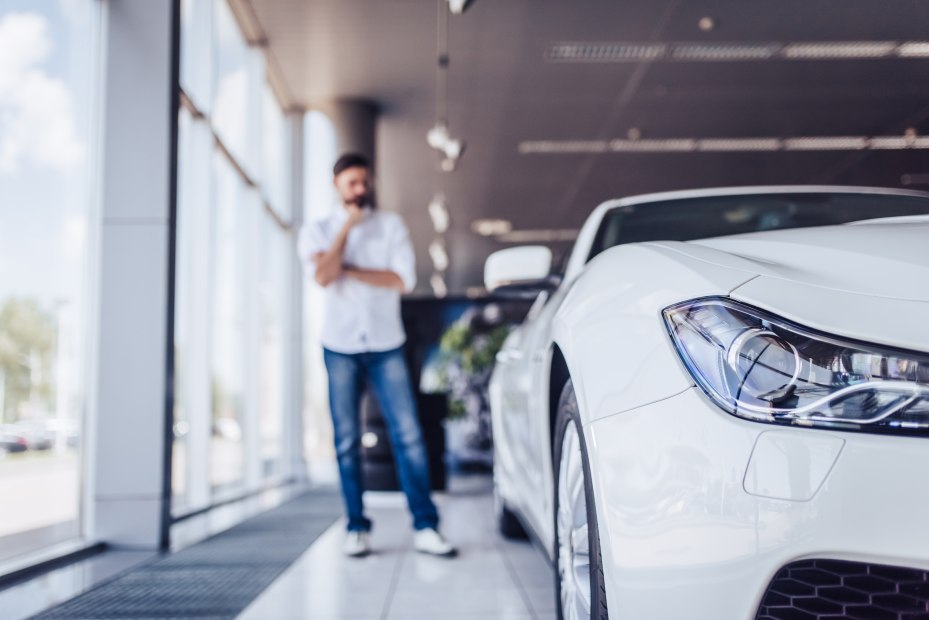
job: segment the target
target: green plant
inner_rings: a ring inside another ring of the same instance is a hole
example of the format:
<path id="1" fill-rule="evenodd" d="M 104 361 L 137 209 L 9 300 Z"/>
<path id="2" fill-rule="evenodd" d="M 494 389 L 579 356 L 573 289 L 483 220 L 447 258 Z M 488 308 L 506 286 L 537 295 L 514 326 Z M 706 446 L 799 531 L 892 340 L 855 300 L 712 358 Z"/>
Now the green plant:
<path id="1" fill-rule="evenodd" d="M 467 399 L 475 390 L 479 390 L 483 398 L 496 355 L 509 333 L 511 328 L 505 325 L 499 326 L 488 332 L 476 332 L 466 321 L 459 321 L 447 329 L 440 340 L 438 375 L 440 384 L 448 394 L 450 419 L 464 417 L 467 413 Z"/>

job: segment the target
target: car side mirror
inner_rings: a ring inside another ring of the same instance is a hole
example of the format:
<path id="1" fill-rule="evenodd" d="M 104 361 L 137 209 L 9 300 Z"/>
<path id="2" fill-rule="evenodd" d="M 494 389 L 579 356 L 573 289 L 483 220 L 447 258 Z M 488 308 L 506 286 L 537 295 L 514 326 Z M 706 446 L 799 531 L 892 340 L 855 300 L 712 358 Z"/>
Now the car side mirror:
<path id="1" fill-rule="evenodd" d="M 544 246 L 523 246 L 497 251 L 490 255 L 485 262 L 484 276 L 485 286 L 489 292 L 524 297 L 532 297 L 544 290 L 554 290 L 560 282 L 560 278 L 550 275 L 552 264 L 552 254 L 550 249 Z"/>

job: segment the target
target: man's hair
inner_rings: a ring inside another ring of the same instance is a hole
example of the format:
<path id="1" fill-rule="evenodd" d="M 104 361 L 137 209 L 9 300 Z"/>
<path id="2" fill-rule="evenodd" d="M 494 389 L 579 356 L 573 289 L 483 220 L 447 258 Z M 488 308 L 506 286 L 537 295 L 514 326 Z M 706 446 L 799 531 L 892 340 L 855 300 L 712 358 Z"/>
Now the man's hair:
<path id="1" fill-rule="evenodd" d="M 333 176 L 337 176 L 347 169 L 357 167 L 361 167 L 370 171 L 371 167 L 371 164 L 368 158 L 359 153 L 347 153 L 339 157 L 333 168 Z"/>

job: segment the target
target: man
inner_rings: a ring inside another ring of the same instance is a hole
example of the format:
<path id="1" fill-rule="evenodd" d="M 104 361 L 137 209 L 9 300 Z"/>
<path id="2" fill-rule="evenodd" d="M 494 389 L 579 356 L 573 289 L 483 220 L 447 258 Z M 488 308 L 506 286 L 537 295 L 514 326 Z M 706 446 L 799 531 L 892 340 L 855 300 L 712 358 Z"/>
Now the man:
<path id="1" fill-rule="evenodd" d="M 372 523 L 364 514 L 360 451 L 359 404 L 365 382 L 371 386 L 387 424 L 400 482 L 413 517 L 414 545 L 418 551 L 443 556 L 453 556 L 456 551 L 437 531 L 438 513 L 431 499 L 428 463 L 408 371 L 402 348 L 405 337 L 400 315 L 400 295 L 415 287 L 414 254 L 405 225 L 398 215 L 375 210 L 372 198 L 370 162 L 363 155 L 351 154 L 341 156 L 334 166 L 334 183 L 343 206 L 328 217 L 310 224 L 301 231 L 300 252 L 302 260 L 324 291 L 326 313 L 321 337 L 329 382 L 329 397 L 342 490 L 348 516 L 347 535 L 343 551 L 350 556 L 361 556 L 370 552 L 369 533 Z"/>

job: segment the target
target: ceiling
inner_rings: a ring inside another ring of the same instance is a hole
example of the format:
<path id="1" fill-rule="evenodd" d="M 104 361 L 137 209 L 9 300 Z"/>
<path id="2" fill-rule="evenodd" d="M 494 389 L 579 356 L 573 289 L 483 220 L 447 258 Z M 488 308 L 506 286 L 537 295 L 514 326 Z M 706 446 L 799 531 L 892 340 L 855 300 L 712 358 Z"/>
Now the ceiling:
<path id="1" fill-rule="evenodd" d="M 697 138 L 902 135 L 908 127 L 929 135 L 929 58 L 657 62 L 555 62 L 546 57 L 551 45 L 562 42 L 777 43 L 812 41 L 929 41 L 929 4 L 923 0 L 878 0 L 747 2 L 743 0 L 688 2 L 681 0 L 477 0 L 465 14 L 449 17 L 449 124 L 452 135 L 465 139 L 467 148 L 455 173 L 438 172 L 436 157 L 424 140 L 435 116 L 437 0 L 248 0 L 292 99 L 307 107 L 339 99 L 364 99 L 378 104 L 377 163 L 381 204 L 403 214 L 413 234 L 422 282 L 432 273 L 427 247 L 435 236 L 426 208 L 437 188 L 446 192 L 453 225 L 445 237 L 451 262 L 446 278 L 451 293 L 479 285 L 485 255 L 505 244 L 472 234 L 469 223 L 476 218 L 497 217 L 511 220 L 517 229 L 576 229 L 595 205 L 606 199 L 645 192 L 724 185 L 795 183 L 826 183 L 900 186 L 902 174 L 929 174 L 929 150 L 864 151 L 520 154 L 519 145 L 525 141 L 626 139 L 632 129 L 644 138 Z M 705 16 L 715 23 L 709 31 L 698 26 Z"/>

